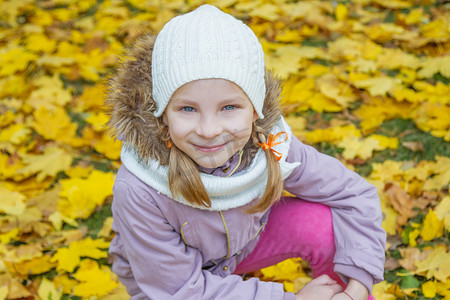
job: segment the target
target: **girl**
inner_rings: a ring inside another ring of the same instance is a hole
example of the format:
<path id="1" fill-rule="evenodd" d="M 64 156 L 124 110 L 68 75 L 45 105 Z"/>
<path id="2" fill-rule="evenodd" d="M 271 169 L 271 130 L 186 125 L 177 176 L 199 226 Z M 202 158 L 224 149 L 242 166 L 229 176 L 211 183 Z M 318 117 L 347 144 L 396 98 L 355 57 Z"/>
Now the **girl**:
<path id="1" fill-rule="evenodd" d="M 265 71 L 262 47 L 254 34 L 244 23 L 208 4 L 190 13 L 176 17 L 166 24 L 155 40 L 152 36 L 143 37 L 135 45 L 111 82 L 108 103 L 111 115 L 110 126 L 124 143 L 121 156 L 123 165 L 118 172 L 114 188 L 113 212 L 115 237 L 110 245 L 110 253 L 114 256 L 113 269 L 125 285 L 132 299 L 366 299 L 373 285 L 383 279 L 385 233 L 381 227 L 381 211 L 376 189 L 356 174 L 348 170 L 334 158 L 326 156 L 303 144 L 295 137 L 281 115 L 278 106 L 280 90 L 277 80 Z M 255 278 L 244 281 L 240 274 L 272 265 L 290 257 L 301 257 L 308 260 L 316 278 L 295 295 L 284 291 L 280 283 L 262 282 Z M 283 189 L 296 197 L 281 197 Z"/>

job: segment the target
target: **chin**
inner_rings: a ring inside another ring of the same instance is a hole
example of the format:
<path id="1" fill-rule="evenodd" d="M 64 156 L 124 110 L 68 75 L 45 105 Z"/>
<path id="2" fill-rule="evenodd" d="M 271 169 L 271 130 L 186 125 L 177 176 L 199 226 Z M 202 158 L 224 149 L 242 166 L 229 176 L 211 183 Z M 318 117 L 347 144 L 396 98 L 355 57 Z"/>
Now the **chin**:
<path id="1" fill-rule="evenodd" d="M 219 163 L 214 163 L 206 159 L 206 161 L 200 160 L 202 161 L 196 161 L 196 163 L 200 166 L 204 168 L 216 168 L 221 166 L 226 163 L 227 160 L 223 161 L 224 162 L 220 161 Z"/>

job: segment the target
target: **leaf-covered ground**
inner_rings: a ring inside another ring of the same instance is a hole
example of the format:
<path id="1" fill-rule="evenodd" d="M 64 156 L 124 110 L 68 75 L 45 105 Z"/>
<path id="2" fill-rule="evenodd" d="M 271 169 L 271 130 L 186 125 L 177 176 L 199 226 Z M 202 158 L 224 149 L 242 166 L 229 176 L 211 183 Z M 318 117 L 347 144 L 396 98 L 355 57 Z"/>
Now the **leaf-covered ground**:
<path id="1" fill-rule="evenodd" d="M 374 287 L 376 299 L 450 299 L 450 199 L 449 195 L 450 165 L 450 3 L 443 0 L 361 0 L 353 1 L 223 0 L 209 2 L 245 21 L 258 36 L 266 54 L 266 64 L 284 81 L 283 102 L 286 118 L 300 139 L 337 158 L 378 187 L 384 215 L 383 225 L 388 234 L 385 281 Z M 107 250 L 112 237 L 110 204 L 113 180 L 120 165 L 120 143 L 109 137 L 104 128 L 107 118 L 102 107 L 106 80 L 118 63 L 125 47 L 143 32 L 157 33 L 172 16 L 192 10 L 205 1 L 119 0 L 0 0 L 0 299 L 128 299 L 125 290 L 111 271 Z M 249 275 L 284 282 L 286 290 L 295 291 L 311 279 L 307 262 L 293 259 Z"/>

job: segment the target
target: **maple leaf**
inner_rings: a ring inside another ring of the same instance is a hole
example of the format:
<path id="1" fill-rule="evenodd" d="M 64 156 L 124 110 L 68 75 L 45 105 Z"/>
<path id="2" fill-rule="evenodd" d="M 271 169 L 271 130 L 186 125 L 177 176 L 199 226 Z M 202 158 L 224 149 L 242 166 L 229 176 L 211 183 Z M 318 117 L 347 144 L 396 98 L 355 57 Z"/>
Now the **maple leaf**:
<path id="1" fill-rule="evenodd" d="M 263 19 L 265 19 L 269 21 L 274 21 L 278 19 L 279 17 L 278 13 L 279 9 L 278 6 L 271 4 L 264 4 L 262 5 L 257 7 L 249 12 L 249 15 L 253 17 L 259 17 Z"/>
<path id="2" fill-rule="evenodd" d="M 113 137 L 112 138 L 109 134 L 105 133 L 106 134 L 103 134 L 99 141 L 94 145 L 94 149 L 98 152 L 103 154 L 108 158 L 112 160 L 117 160 L 120 156 L 122 146 L 122 142 Z"/>
<path id="3" fill-rule="evenodd" d="M 371 96 L 382 96 L 389 92 L 393 91 L 400 82 L 400 79 L 396 78 L 386 77 L 375 77 L 370 79 L 360 80 L 354 81 L 353 84 L 358 88 L 362 88 L 367 89 Z"/>
<path id="4" fill-rule="evenodd" d="M 94 86 L 88 86 L 83 89 L 83 92 L 77 101 L 77 106 L 78 104 L 80 111 L 84 111 L 92 109 L 99 109 L 103 106 L 104 102 L 105 93 L 106 93 L 104 84 L 98 84 Z"/>
<path id="5" fill-rule="evenodd" d="M 0 197 L 2 200 L 0 203 L 0 212 L 12 215 L 18 215 L 22 214 L 25 210 L 26 206 L 24 202 L 25 196 L 18 192 L 8 190 L 0 181 Z"/>
<path id="6" fill-rule="evenodd" d="M 422 284 L 421 288 L 423 293 L 426 298 L 434 298 L 436 295 L 437 290 L 437 286 L 436 281 L 427 281 L 426 283 Z"/>
<path id="7" fill-rule="evenodd" d="M 450 78 L 450 56 L 443 56 L 441 57 L 435 57 L 437 58 L 428 57 L 421 65 L 421 70 L 418 71 L 418 75 L 423 78 L 431 78 L 434 74 L 438 73 L 442 73 L 440 74 L 445 77 Z"/>
<path id="8" fill-rule="evenodd" d="M 424 241 L 429 241 L 435 238 L 439 238 L 443 233 L 444 222 L 438 218 L 434 211 L 433 210 L 429 210 L 423 222 L 423 227 L 420 234 L 422 237 Z"/>
<path id="9" fill-rule="evenodd" d="M 103 296 L 107 294 L 119 286 L 117 282 L 112 280 L 110 272 L 104 268 L 100 269 L 97 262 L 92 260 L 86 259 L 81 262 L 80 267 L 77 272 L 72 276 L 82 282 L 75 286 L 73 290 L 73 294 L 79 296 L 83 297 L 96 296 Z"/>
<path id="10" fill-rule="evenodd" d="M 393 207 L 399 214 L 397 221 L 397 224 L 401 226 L 407 223 L 408 219 L 416 215 L 416 213 L 413 209 L 414 205 L 413 199 L 408 196 L 406 192 L 395 184 L 387 184 L 384 191 L 386 195 L 389 200 L 389 202 Z M 417 237 L 419 233 L 417 230 Z"/>
<path id="11" fill-rule="evenodd" d="M 416 261 L 415 264 L 417 267 L 417 273 L 422 273 L 422 272 L 426 273 L 426 277 L 429 279 L 433 277 L 442 282 L 445 282 L 450 275 L 450 253 L 446 251 L 447 247 L 444 245 L 439 245 L 434 247 L 432 252 L 427 256 L 427 258 L 421 261 Z"/>
<path id="12" fill-rule="evenodd" d="M 273 266 L 261 269 L 261 271 L 266 278 L 270 278 L 273 280 L 285 280 L 292 281 L 298 277 L 302 277 L 306 276 L 304 272 L 300 263 L 299 264 L 300 259 L 288 259 L 284 261 Z"/>
<path id="13" fill-rule="evenodd" d="M 42 106 L 49 108 L 56 106 L 62 107 L 69 102 L 73 98 L 69 89 L 64 89 L 63 82 L 60 80 L 59 75 L 55 73 L 53 77 L 49 77 L 45 76 L 41 77 L 33 82 L 34 85 L 38 87 L 38 89 L 33 90 L 27 102 L 36 109 Z"/>
<path id="14" fill-rule="evenodd" d="M 406 67 L 416 69 L 421 65 L 420 59 L 413 55 L 406 53 L 399 49 L 384 49 L 382 55 L 378 57 L 377 65 L 378 67 L 388 69 L 397 69 L 402 67 Z"/>
<path id="15" fill-rule="evenodd" d="M 87 218 L 92 214 L 97 205 L 101 205 L 108 196 L 112 195 L 112 188 L 114 181 L 114 174 L 110 173 L 106 173 L 96 170 L 94 170 L 86 179 L 76 178 L 65 179 L 61 180 L 62 189 L 60 194 L 61 198 L 58 204 L 58 210 L 65 216 L 71 219 L 78 218 Z"/>
<path id="16" fill-rule="evenodd" d="M 42 299 L 60 300 L 62 298 L 62 294 L 60 290 L 57 290 L 54 283 L 44 278 L 41 282 L 38 289 L 38 294 L 41 299 Z"/>
<path id="17" fill-rule="evenodd" d="M 52 257 L 51 262 L 58 262 L 57 269 L 61 271 L 73 272 L 75 268 L 79 265 L 82 257 L 89 257 L 97 259 L 107 257 L 107 251 L 101 250 L 99 249 L 105 249 L 109 247 L 109 242 L 105 242 L 103 239 L 99 239 L 93 240 L 89 237 L 83 240 L 73 242 L 66 248 L 58 248 L 54 256 Z"/>
<path id="18" fill-rule="evenodd" d="M 375 139 L 367 138 L 362 140 L 355 137 L 350 138 L 345 138 L 337 144 L 339 147 L 344 148 L 344 152 L 342 154 L 345 159 L 352 159 L 358 157 L 362 159 L 367 159 L 371 157 L 374 150 L 379 149 L 380 145 L 379 141 Z"/>
<path id="19" fill-rule="evenodd" d="M 32 125 L 35 130 L 41 135 L 45 138 L 49 140 L 57 140 L 66 141 L 75 135 L 77 127 L 77 124 L 71 122 L 69 117 L 64 109 L 59 107 L 55 107 L 51 109 L 41 106 L 33 113 L 35 120 Z"/>
<path id="20" fill-rule="evenodd" d="M 391 293 L 389 293 L 389 289 L 391 288 L 392 284 L 388 283 L 385 281 L 382 282 L 373 286 L 373 289 L 372 293 L 374 297 L 375 298 L 379 300 L 393 300 L 397 299 L 397 297 Z"/>
<path id="21" fill-rule="evenodd" d="M 36 181 L 41 182 L 48 176 L 52 177 L 56 176 L 59 172 L 63 171 L 69 168 L 72 162 L 72 156 L 68 154 L 63 150 L 57 147 L 46 147 L 43 155 L 34 155 L 30 154 L 24 155 L 22 159 L 25 165 L 23 168 L 16 170 L 16 173 L 28 176 L 35 174 L 37 174 Z"/>
<path id="22" fill-rule="evenodd" d="M 22 144 L 29 139 L 32 132 L 30 128 L 29 129 L 26 125 L 20 124 L 13 124 L 0 132 L 0 142 L 9 142 L 15 145 L 20 145 Z"/>
<path id="23" fill-rule="evenodd" d="M 42 255 L 42 256 L 16 263 L 14 263 L 12 267 L 14 271 L 23 276 L 33 274 L 33 275 L 46 273 L 58 265 L 54 262 L 51 262 L 51 257 L 48 255 Z"/>
<path id="24" fill-rule="evenodd" d="M 0 52 L 0 76 L 11 75 L 19 71 L 24 71 L 28 66 L 32 62 L 36 60 L 38 56 L 33 53 L 27 51 L 24 47 L 12 46 L 3 50 L 5 51 Z"/>
<path id="25" fill-rule="evenodd" d="M 443 218 L 445 229 L 450 232 L 450 196 L 445 196 L 436 207 L 435 209 L 435 213 L 438 218 L 442 220 Z"/>
<path id="26" fill-rule="evenodd" d="M 324 95 L 334 100 L 343 107 L 347 107 L 350 103 L 356 100 L 356 96 L 352 92 L 352 91 L 348 85 L 341 82 L 338 79 L 334 74 L 326 74 L 320 78 L 317 82 L 320 92 Z"/>

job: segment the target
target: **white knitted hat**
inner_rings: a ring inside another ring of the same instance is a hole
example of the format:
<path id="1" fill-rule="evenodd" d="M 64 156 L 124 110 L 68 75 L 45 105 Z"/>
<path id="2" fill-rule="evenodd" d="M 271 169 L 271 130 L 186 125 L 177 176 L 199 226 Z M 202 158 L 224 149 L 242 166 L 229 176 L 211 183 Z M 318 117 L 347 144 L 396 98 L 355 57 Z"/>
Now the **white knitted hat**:
<path id="1" fill-rule="evenodd" d="M 264 118 L 262 111 L 265 95 L 265 79 L 264 55 L 261 45 L 252 30 L 242 22 L 210 5 L 203 5 L 191 12 L 174 18 L 168 22 L 157 36 L 152 55 L 152 73 L 153 95 L 157 108 L 153 115 L 157 117 L 161 116 L 175 91 L 181 86 L 194 80 L 214 78 L 226 79 L 236 84 L 246 93 L 259 117 Z"/>

